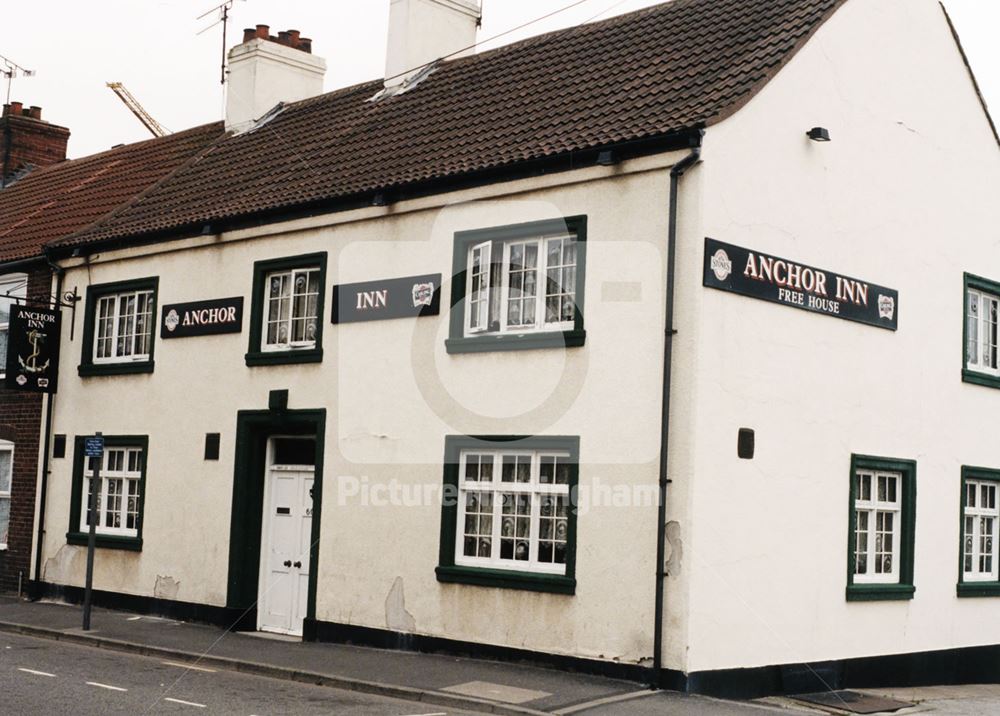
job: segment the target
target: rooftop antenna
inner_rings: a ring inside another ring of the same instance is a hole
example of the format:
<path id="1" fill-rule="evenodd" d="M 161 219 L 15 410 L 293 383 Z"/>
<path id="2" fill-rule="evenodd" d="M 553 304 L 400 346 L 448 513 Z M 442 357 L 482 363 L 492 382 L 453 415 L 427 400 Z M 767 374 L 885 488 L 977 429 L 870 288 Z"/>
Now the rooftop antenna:
<path id="1" fill-rule="evenodd" d="M 10 103 L 11 84 L 14 78 L 19 75 L 26 77 L 31 77 L 35 75 L 35 71 L 26 69 L 22 67 L 10 59 L 0 55 L 0 60 L 6 68 L 0 69 L 0 73 L 6 78 L 7 82 L 6 96 L 5 105 Z"/>
<path id="2" fill-rule="evenodd" d="M 219 83 L 225 85 L 227 72 L 226 52 L 228 23 L 230 11 L 234 3 L 234 0 L 226 0 L 226 1 L 200 15 L 196 19 L 201 20 L 215 12 L 219 13 L 218 18 L 215 22 L 199 31 L 196 35 L 200 35 L 221 23 L 222 27 L 221 75 Z"/>

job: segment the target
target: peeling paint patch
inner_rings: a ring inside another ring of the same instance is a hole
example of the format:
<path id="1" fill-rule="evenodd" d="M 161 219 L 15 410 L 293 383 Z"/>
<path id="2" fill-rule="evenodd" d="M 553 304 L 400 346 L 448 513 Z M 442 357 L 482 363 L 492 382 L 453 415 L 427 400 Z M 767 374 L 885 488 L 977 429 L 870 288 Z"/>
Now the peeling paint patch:
<path id="1" fill-rule="evenodd" d="M 72 580 L 74 576 L 80 572 L 84 565 L 78 564 L 80 558 L 85 557 L 85 552 L 75 546 L 63 545 L 53 556 L 45 560 L 43 567 L 43 579 L 50 582 L 63 583 Z"/>
<path id="2" fill-rule="evenodd" d="M 681 529 L 680 524 L 676 521 L 671 521 L 666 524 L 666 539 L 671 548 L 670 555 L 665 564 L 665 571 L 667 576 L 679 576 L 681 569 L 681 565 L 683 557 L 683 542 L 681 538 Z"/>
<path id="3" fill-rule="evenodd" d="M 387 628 L 393 631 L 412 632 L 416 629 L 415 618 L 405 608 L 405 602 L 403 582 L 402 577 L 397 577 L 387 596 L 385 603 L 386 623 Z"/>
<path id="4" fill-rule="evenodd" d="M 157 575 L 154 590 L 154 597 L 161 599 L 176 600 L 179 589 L 180 582 L 169 576 L 163 575 Z"/>

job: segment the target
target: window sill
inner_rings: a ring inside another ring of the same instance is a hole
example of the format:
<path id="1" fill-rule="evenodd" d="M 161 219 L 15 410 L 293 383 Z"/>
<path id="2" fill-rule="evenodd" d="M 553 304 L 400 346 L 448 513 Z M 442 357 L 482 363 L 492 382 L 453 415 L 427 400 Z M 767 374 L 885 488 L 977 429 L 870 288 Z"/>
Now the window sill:
<path id="1" fill-rule="evenodd" d="M 911 600 L 915 592 L 915 586 L 907 584 L 854 584 L 846 586 L 846 601 L 875 601 L 898 600 Z"/>
<path id="2" fill-rule="evenodd" d="M 465 584 L 480 586 L 553 593 L 571 595 L 575 595 L 576 579 L 563 576 L 477 568 L 458 566 L 439 566 L 435 569 L 438 582 Z"/>
<path id="3" fill-rule="evenodd" d="M 277 351 L 262 351 L 248 352 L 245 356 L 246 366 L 262 366 L 292 364 L 315 363 L 321 363 L 324 355 L 321 347 L 312 349 Z"/>
<path id="4" fill-rule="evenodd" d="M 116 549 L 130 551 L 142 551 L 142 538 L 138 537 L 129 537 L 114 535 L 108 535 L 96 534 L 96 544 L 97 548 Z M 70 532 L 66 534 L 67 544 L 87 546 L 89 537 L 88 533 L 82 532 Z"/>
<path id="5" fill-rule="evenodd" d="M 135 374 L 145 374 L 154 372 L 154 361 L 150 361 L 94 364 L 93 363 L 81 364 L 78 368 L 78 373 L 81 377 Z"/>
<path id="6" fill-rule="evenodd" d="M 993 582 L 986 581 L 982 582 L 959 582 L 956 587 L 956 592 L 957 596 L 962 598 L 975 597 L 1000 597 L 1000 582 Z"/>
<path id="7" fill-rule="evenodd" d="M 1000 388 L 1000 376 L 995 376 L 965 368 L 962 372 L 962 380 L 967 383 L 996 388 Z"/>
<path id="8" fill-rule="evenodd" d="M 449 354 L 471 353 L 501 351 L 580 347 L 585 344 L 586 330 L 570 330 L 568 331 L 558 331 L 515 334 L 490 335 L 454 338 L 446 339 L 446 349 Z"/>

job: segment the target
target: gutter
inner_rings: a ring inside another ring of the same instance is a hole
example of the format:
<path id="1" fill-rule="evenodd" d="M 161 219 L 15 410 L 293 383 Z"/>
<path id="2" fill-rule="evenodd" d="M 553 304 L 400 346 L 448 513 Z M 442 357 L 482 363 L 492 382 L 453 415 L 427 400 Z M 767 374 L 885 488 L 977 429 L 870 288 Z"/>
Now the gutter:
<path id="1" fill-rule="evenodd" d="M 47 497 L 47 485 L 49 473 L 53 419 L 53 411 L 54 393 L 46 393 L 46 411 L 43 447 L 42 467 L 40 477 L 38 520 L 34 574 L 33 597 L 37 599 L 41 594 L 40 586 L 42 577 L 41 573 Z M 64 270 L 52 261 L 50 257 L 46 254 L 45 259 L 57 277 L 54 304 L 53 308 L 61 310 Z"/>
<path id="2" fill-rule="evenodd" d="M 656 573 L 654 621 L 654 647 L 651 686 L 658 689 L 661 685 L 663 635 L 665 562 L 666 498 L 668 483 L 669 410 L 670 406 L 673 338 L 676 333 L 674 326 L 674 298 L 676 263 L 677 225 L 679 180 L 686 170 L 700 161 L 704 130 L 700 129 L 690 135 L 690 153 L 674 165 L 670 172 L 669 216 L 664 348 L 660 438 L 658 515 L 657 522 Z"/>

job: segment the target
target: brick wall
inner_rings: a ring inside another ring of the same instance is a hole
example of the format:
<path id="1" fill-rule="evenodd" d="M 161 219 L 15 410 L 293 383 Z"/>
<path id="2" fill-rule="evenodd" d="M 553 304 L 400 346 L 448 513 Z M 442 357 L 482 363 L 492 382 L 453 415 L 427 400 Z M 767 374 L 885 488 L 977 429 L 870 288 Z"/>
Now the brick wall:
<path id="1" fill-rule="evenodd" d="M 24 586 L 26 590 L 32 561 L 32 542 L 37 478 L 39 471 L 38 457 L 40 441 L 42 437 L 42 414 L 43 398 L 41 394 L 6 389 L 0 382 L 0 438 L 14 443 L 14 457 L 8 547 L 7 551 L 0 551 L 0 592 L 17 590 L 19 573 L 23 572 Z M 47 266 L 28 272 L 28 297 L 47 301 L 51 291 L 51 274 Z"/>

